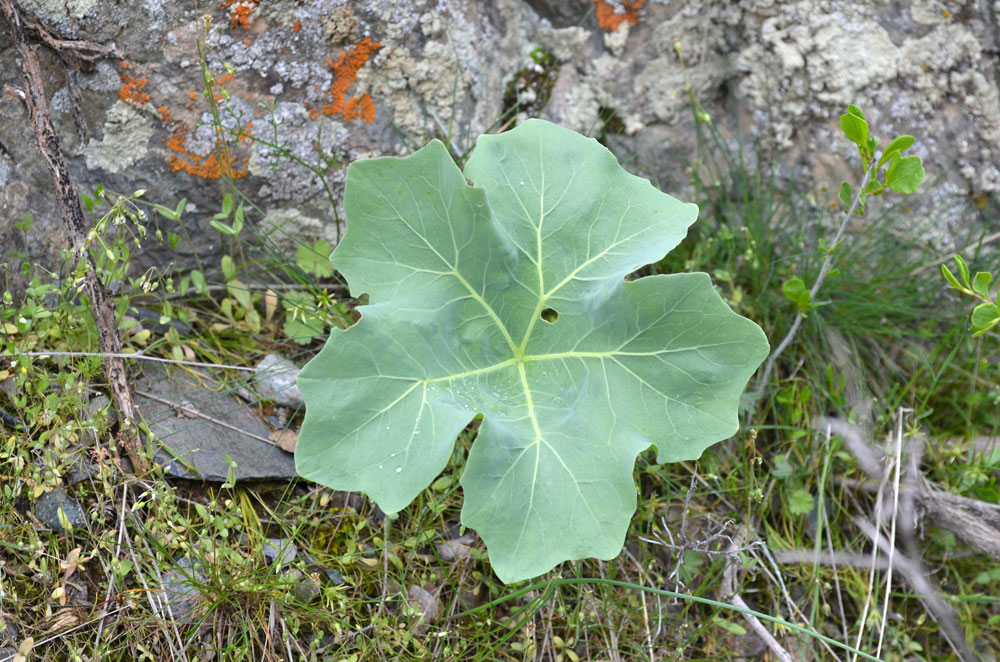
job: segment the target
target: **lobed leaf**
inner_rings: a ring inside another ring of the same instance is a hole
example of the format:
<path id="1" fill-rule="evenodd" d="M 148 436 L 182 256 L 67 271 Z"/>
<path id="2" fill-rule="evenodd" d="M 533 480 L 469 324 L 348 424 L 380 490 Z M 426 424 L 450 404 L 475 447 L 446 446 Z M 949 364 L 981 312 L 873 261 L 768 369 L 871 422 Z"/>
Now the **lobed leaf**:
<path id="1" fill-rule="evenodd" d="M 348 231 L 330 258 L 355 295 L 370 295 L 359 322 L 345 331 L 334 330 L 324 348 L 298 375 L 308 408 L 296 450 L 296 469 L 306 478 L 340 490 L 363 490 L 389 514 L 405 507 L 445 469 L 458 435 L 478 413 L 484 416 L 461 479 L 465 497 L 461 520 L 484 538 L 496 574 L 507 583 L 541 574 L 565 559 L 610 558 L 619 554 L 637 500 L 632 475 L 636 454 L 655 445 L 659 463 L 698 458 L 706 447 L 736 432 L 739 394 L 770 349 L 759 327 L 729 310 L 705 274 L 657 275 L 626 282 L 625 277 L 676 247 L 697 215 L 697 209 L 656 190 L 647 181 L 623 171 L 612 154 L 593 140 L 540 120 L 531 120 L 504 134 L 481 136 L 463 174 L 437 140 L 408 157 L 356 161 L 348 170 L 345 204 Z"/>

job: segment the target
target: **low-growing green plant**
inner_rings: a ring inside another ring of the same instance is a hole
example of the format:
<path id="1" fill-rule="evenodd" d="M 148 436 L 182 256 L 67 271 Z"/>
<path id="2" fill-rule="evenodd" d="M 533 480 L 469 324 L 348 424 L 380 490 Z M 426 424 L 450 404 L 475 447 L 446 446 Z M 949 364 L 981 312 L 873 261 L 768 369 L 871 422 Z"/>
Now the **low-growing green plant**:
<path id="1" fill-rule="evenodd" d="M 345 197 L 349 228 L 331 258 L 354 292 L 371 296 L 360 322 L 345 331 L 334 331 L 322 352 L 304 368 L 298 380 L 309 404 L 295 455 L 302 476 L 337 489 L 364 491 L 387 512 L 397 512 L 411 502 L 444 469 L 459 433 L 478 414 L 483 420 L 461 479 L 465 497 L 461 520 L 484 537 L 495 573 L 507 583 L 535 576 L 568 559 L 617 557 L 636 502 L 632 473 L 636 455 L 655 444 L 659 463 L 697 458 L 705 448 L 737 431 L 737 403 L 745 384 L 769 351 L 759 327 L 729 310 L 705 274 L 658 275 L 625 283 L 625 276 L 676 247 L 697 215 L 697 207 L 677 201 L 621 168 L 613 155 L 593 140 L 541 120 L 531 120 L 500 136 L 481 136 L 463 174 L 438 140 L 405 159 L 383 158 L 351 164 Z"/>
<path id="2" fill-rule="evenodd" d="M 973 310 L 970 318 L 972 337 L 978 337 L 988 332 L 1000 324 L 1000 289 L 991 298 L 990 287 L 993 275 L 988 272 L 977 272 L 973 277 L 963 256 L 955 254 L 954 258 L 959 275 L 958 279 L 946 265 L 941 265 L 941 274 L 949 284 L 949 289 L 953 289 L 981 301 Z"/>
<path id="3" fill-rule="evenodd" d="M 849 105 L 848 110 L 840 119 L 840 126 L 845 136 L 856 145 L 863 164 L 863 175 L 856 193 L 850 182 L 842 182 L 837 197 L 848 210 L 841 227 L 830 246 L 821 241 L 820 248 L 829 254 L 813 287 L 809 290 L 801 278 L 792 278 L 783 283 L 782 290 L 786 297 L 797 305 L 800 313 L 805 313 L 819 305 L 813 300 L 825 276 L 840 273 L 836 270 L 828 272 L 831 257 L 838 250 L 846 223 L 852 213 L 863 214 L 868 196 L 878 196 L 890 189 L 905 194 L 911 194 L 917 191 L 925 176 L 925 171 L 920 157 L 903 155 L 915 142 L 914 136 L 902 135 L 894 138 L 881 152 L 877 154 L 878 140 L 871 132 L 863 111 L 857 106 Z"/>

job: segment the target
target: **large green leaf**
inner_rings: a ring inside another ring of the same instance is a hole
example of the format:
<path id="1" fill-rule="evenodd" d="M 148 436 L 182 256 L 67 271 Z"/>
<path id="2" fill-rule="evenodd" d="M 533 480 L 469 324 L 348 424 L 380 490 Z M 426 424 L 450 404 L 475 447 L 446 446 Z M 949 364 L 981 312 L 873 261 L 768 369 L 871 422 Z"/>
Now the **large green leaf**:
<path id="1" fill-rule="evenodd" d="M 404 508 L 443 471 L 459 434 L 479 412 L 484 416 L 461 481 L 466 496 L 461 519 L 485 540 L 495 572 L 505 583 L 535 576 L 568 559 L 618 555 L 637 499 L 632 475 L 636 454 L 655 444 L 659 463 L 697 458 L 707 446 L 736 433 L 738 397 L 769 349 L 761 329 L 728 309 L 705 274 L 660 275 L 625 282 L 626 275 L 662 256 L 681 241 L 698 210 L 654 189 L 648 181 L 624 172 L 612 154 L 593 140 L 541 120 L 530 120 L 507 134 L 481 136 L 463 175 L 437 140 L 405 159 L 381 158 L 351 164 L 345 197 L 347 233 L 331 257 L 355 295 L 370 294 L 360 321 L 345 331 L 334 331 L 323 350 L 298 376 L 308 407 L 296 450 L 297 469 L 303 476 L 336 489 L 364 491 L 388 513 Z"/>

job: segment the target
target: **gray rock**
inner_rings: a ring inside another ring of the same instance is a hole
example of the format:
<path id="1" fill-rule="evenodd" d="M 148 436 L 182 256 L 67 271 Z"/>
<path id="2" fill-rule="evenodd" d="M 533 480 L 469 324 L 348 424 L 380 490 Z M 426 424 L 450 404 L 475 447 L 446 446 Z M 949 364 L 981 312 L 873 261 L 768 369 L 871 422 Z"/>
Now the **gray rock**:
<path id="1" fill-rule="evenodd" d="M 225 458 L 229 456 L 237 464 L 234 472 L 236 480 L 266 479 L 290 479 L 296 476 L 293 456 L 266 440 L 271 430 L 240 401 L 225 392 L 211 392 L 184 372 L 146 367 L 141 377 L 133 380 L 136 390 L 136 405 L 159 443 L 154 450 L 154 459 L 171 475 L 182 478 L 219 482 L 226 481 L 230 465 Z"/>
<path id="2" fill-rule="evenodd" d="M 169 609 L 167 616 L 172 616 L 175 622 L 186 623 L 197 617 L 197 608 L 202 599 L 199 586 L 205 584 L 206 578 L 200 568 L 200 563 L 184 556 L 176 564 L 175 568 L 167 571 L 162 575 L 161 588 L 166 604 Z"/>
<path id="3" fill-rule="evenodd" d="M 78 606 L 90 606 L 89 590 L 85 581 L 81 578 L 75 578 L 70 580 L 66 581 L 67 596 L 71 604 Z"/>
<path id="4" fill-rule="evenodd" d="M 70 497 L 59 487 L 41 496 L 37 501 L 33 510 L 35 516 L 41 521 L 49 526 L 58 533 L 66 533 L 59 517 L 58 512 L 61 507 L 72 528 L 86 527 L 86 517 L 84 511 L 76 500 Z"/>
<path id="5" fill-rule="evenodd" d="M 0 642 L 7 643 L 17 642 L 20 638 L 19 629 L 13 622 L 6 622 L 4 618 L 0 617 Z M 0 597 L 6 597 L 6 594 L 0 594 Z M 3 657 L 0 655 L 0 662 L 3 662 Z"/>
<path id="6" fill-rule="evenodd" d="M 271 563 L 279 568 L 287 565 L 297 558 L 298 554 L 296 544 L 290 539 L 268 538 L 266 543 L 263 546 L 262 552 L 265 558 Z"/>
<path id="7" fill-rule="evenodd" d="M 436 594 L 429 591 L 418 585 L 411 585 L 407 590 L 406 596 L 408 605 L 416 612 L 417 618 L 416 631 L 421 632 L 425 631 L 429 624 L 438 618 L 441 611 L 441 604 Z"/>
<path id="8" fill-rule="evenodd" d="M 0 392 L 4 393 L 8 398 L 12 399 L 18 394 L 18 388 L 14 376 L 0 381 Z"/>
<path id="9" fill-rule="evenodd" d="M 279 405 L 291 408 L 299 408 L 304 406 L 303 396 L 296 383 L 296 379 L 300 370 L 293 362 L 277 354 L 268 354 L 256 366 L 258 370 L 255 376 L 255 389 L 262 398 L 272 401 Z"/>
<path id="10" fill-rule="evenodd" d="M 332 569 L 326 569 L 324 573 L 329 581 L 336 586 L 340 586 L 347 585 L 347 582 L 340 571 L 330 568 Z"/>
<path id="11" fill-rule="evenodd" d="M 159 322 L 162 313 L 140 306 L 133 306 L 129 310 L 141 324 L 143 328 L 149 329 L 154 333 L 159 335 L 166 334 L 171 328 L 176 329 L 181 336 L 189 336 L 192 331 L 191 327 L 187 324 L 177 319 L 171 319 L 168 323 L 164 324 Z"/>
<path id="12" fill-rule="evenodd" d="M 64 481 L 69 486 L 73 486 L 80 482 L 87 480 L 97 475 L 99 470 L 97 466 L 91 460 L 86 447 L 80 446 L 74 446 L 72 450 L 73 463 L 68 473 L 64 475 Z"/>
<path id="13" fill-rule="evenodd" d="M 286 576 L 292 583 L 291 590 L 298 598 L 304 602 L 310 602 L 318 598 L 321 593 L 321 587 L 317 578 L 311 575 L 304 575 L 300 570 L 294 570 Z"/>
<path id="14" fill-rule="evenodd" d="M 12 647 L 0 647 L 0 662 L 11 662 L 17 654 L 17 650 Z"/>
<path id="15" fill-rule="evenodd" d="M 561 28 L 581 25 L 591 12 L 594 5 L 590 0 L 525 0 L 541 17 L 549 20 L 554 27 Z"/>
<path id="16" fill-rule="evenodd" d="M 298 553 L 296 545 L 291 539 L 277 538 L 265 538 L 262 547 L 261 551 L 266 560 L 272 564 L 276 564 L 277 568 L 282 568 L 298 558 Z M 250 538 L 245 534 L 238 535 L 238 541 L 242 544 L 249 546 Z M 308 560 L 312 557 L 305 557 Z"/>
<path id="17" fill-rule="evenodd" d="M 148 226 L 184 235 L 175 249 L 148 239 L 133 255 L 134 274 L 173 263 L 177 275 L 218 262 L 227 245 L 208 222 L 219 207 L 218 172 L 205 167 L 217 140 L 204 101 L 188 102 L 185 92 L 201 89 L 195 44 L 203 12 L 214 18 L 206 46 L 236 74 L 227 82 L 226 127 L 237 115 L 260 126 L 281 125 L 277 139 L 294 158 L 283 158 L 266 142 L 242 141 L 234 147 L 234 163 L 261 213 L 247 212 L 275 244 L 285 239 L 337 242 L 344 227 L 330 201 L 342 200 L 347 163 L 361 156 L 401 156 L 441 132 L 447 118 L 455 117 L 452 145 L 463 152 L 503 114 L 504 89 L 515 73 L 532 64 L 529 54 L 536 46 L 552 54 L 563 66 L 549 105 L 563 110 L 552 117 L 577 130 L 599 134 L 610 111 L 618 115 L 628 141 L 618 152 L 645 173 L 656 173 L 662 188 L 691 198 L 686 165 L 694 153 L 688 85 L 737 147 L 757 137 L 769 143 L 779 173 L 787 172 L 806 190 L 829 185 L 828 202 L 836 198 L 836 182 L 857 169 L 857 151 L 838 135 L 837 119 L 848 103 L 861 103 L 884 142 L 901 133 L 914 133 L 928 172 L 941 175 L 944 184 L 926 187 L 935 244 L 979 215 L 975 201 L 1000 195 L 1000 99 L 997 94 L 995 1 L 961 3 L 961 11 L 941 12 L 942 2 L 853 2 L 849 0 L 647 2 L 616 34 L 597 28 L 592 0 L 514 0 L 505 2 L 349 0 L 277 1 L 255 4 L 243 24 L 223 5 L 195 3 L 31 0 L 24 5 L 63 36 L 117 45 L 122 54 L 83 67 L 76 78 L 88 131 L 76 131 L 68 78 L 58 58 L 41 61 L 55 126 L 80 191 L 92 193 L 100 181 L 113 191 L 149 190 L 145 198 L 172 207 L 183 197 L 189 202 L 179 222 L 151 217 Z M 23 104 L 0 102 L 0 205 L 6 218 L 34 217 L 26 230 L 0 222 L 0 263 L 40 262 L 55 270 L 65 243 L 61 216 Z M 376 112 L 371 122 L 315 112 L 329 102 L 335 75 L 329 64 L 367 38 L 379 42 L 342 100 L 368 94 Z M 0 70 L 19 76 L 19 58 L 9 39 L 0 39 Z M 316 162 L 330 163 L 323 183 L 295 161 Z M 144 81 L 125 102 L 127 78 Z M 605 0 L 601 5 L 624 9 L 623 0 Z"/>
<path id="18" fill-rule="evenodd" d="M 478 538 L 475 533 L 471 531 L 466 531 L 463 535 L 443 541 L 435 542 L 434 545 L 440 559 L 447 562 L 452 562 L 458 560 L 464 560 L 470 557 L 472 547 Z"/>

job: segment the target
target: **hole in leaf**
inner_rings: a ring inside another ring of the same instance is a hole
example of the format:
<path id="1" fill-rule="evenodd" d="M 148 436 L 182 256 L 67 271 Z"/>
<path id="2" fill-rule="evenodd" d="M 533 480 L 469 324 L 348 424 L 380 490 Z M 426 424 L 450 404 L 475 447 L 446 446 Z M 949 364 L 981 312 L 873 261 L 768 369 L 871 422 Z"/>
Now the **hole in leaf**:
<path id="1" fill-rule="evenodd" d="M 558 320 L 559 314 L 555 309 L 550 308 L 546 308 L 541 311 L 540 315 L 543 320 L 548 323 L 553 324 Z"/>

